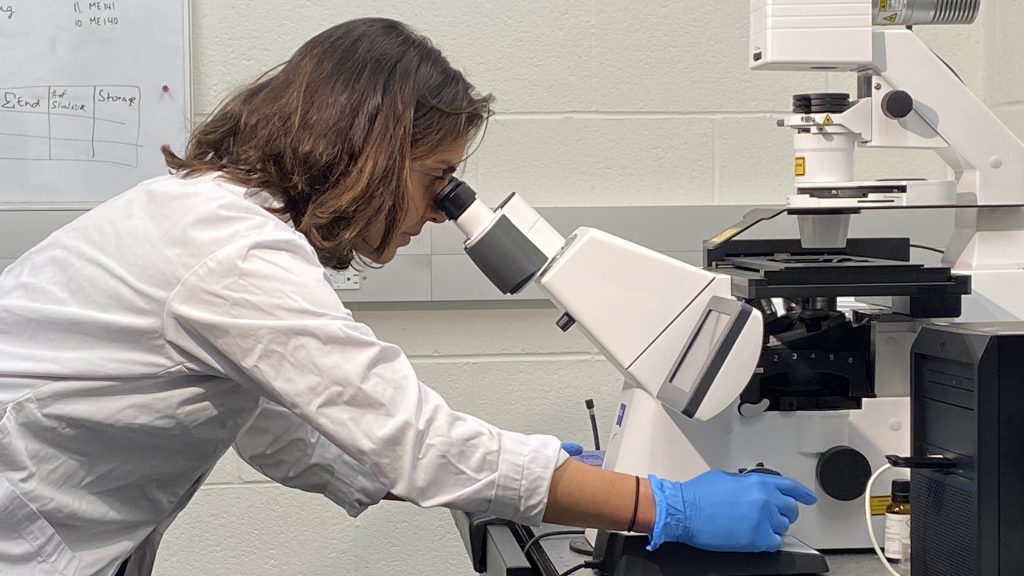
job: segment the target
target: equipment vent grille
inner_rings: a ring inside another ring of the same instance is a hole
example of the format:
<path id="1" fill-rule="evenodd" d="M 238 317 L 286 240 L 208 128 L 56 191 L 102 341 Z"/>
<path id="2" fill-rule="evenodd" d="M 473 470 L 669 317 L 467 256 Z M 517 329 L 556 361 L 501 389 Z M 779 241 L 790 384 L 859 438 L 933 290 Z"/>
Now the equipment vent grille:
<path id="1" fill-rule="evenodd" d="M 916 471 L 912 473 L 911 492 L 912 517 L 911 522 L 912 555 L 911 562 L 915 573 L 920 572 L 929 576 L 977 576 L 977 525 L 975 489 L 972 482 L 959 476 L 931 471 Z"/>

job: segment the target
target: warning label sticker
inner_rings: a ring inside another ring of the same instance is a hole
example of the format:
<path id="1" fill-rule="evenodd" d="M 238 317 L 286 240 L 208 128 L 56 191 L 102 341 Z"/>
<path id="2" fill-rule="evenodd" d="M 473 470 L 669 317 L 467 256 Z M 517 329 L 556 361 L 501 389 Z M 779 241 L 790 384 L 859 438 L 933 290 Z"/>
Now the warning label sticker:
<path id="1" fill-rule="evenodd" d="M 709 244 L 713 245 L 717 245 L 730 239 L 736 236 L 740 231 L 736 228 L 729 228 L 718 234 L 709 240 Z"/>
<path id="2" fill-rule="evenodd" d="M 873 516 L 884 515 L 887 507 L 892 502 L 891 496 L 871 496 L 870 503 L 871 513 Z"/>
<path id="3" fill-rule="evenodd" d="M 875 14 L 875 24 L 881 25 L 890 24 L 897 24 L 903 22 L 904 13 L 907 8 L 908 0 L 878 0 L 878 8 Z"/>
<path id="4" fill-rule="evenodd" d="M 875 14 L 875 24 L 881 25 L 890 24 L 898 24 L 902 22 L 905 10 L 906 12 L 908 0 L 878 0 L 878 8 Z"/>
<path id="5" fill-rule="evenodd" d="M 834 121 L 830 114 L 826 114 L 826 115 L 823 121 L 823 125 L 828 126 L 832 126 L 834 123 Z"/>
<path id="6" fill-rule="evenodd" d="M 806 175 L 806 161 L 805 157 L 801 157 L 797 156 L 799 157 L 795 157 L 795 176 L 801 177 Z"/>

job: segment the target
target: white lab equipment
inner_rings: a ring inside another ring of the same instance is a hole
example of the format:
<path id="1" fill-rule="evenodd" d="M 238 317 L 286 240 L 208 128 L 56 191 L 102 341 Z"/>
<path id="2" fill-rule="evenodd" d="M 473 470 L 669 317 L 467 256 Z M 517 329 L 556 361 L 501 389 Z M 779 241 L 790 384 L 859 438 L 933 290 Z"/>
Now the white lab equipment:
<path id="1" fill-rule="evenodd" d="M 762 337 L 762 321 L 759 311 L 732 298 L 727 277 L 697 268 L 593 228 L 579 228 L 565 240 L 516 193 L 492 212 L 466 183 L 454 177 L 437 196 L 436 203 L 467 237 L 465 248 L 472 261 L 504 293 L 516 293 L 532 281 L 543 290 L 562 313 L 556 325 L 564 331 L 576 325 L 625 377 L 627 387 L 639 388 L 672 410 L 701 421 L 715 417 L 738 397 L 755 366 Z"/>
<path id="2" fill-rule="evenodd" d="M 581 227 L 564 239 L 515 193 L 492 212 L 466 183 L 453 177 L 434 200 L 466 236 L 465 250 L 477 266 L 503 293 L 516 293 L 531 283 L 541 288 L 562 314 L 555 324 L 564 331 L 577 327 L 625 377 L 621 402 L 604 461 L 604 468 L 641 476 L 649 474 L 682 481 L 710 469 L 708 462 L 683 435 L 689 422 L 711 425 L 734 405 L 749 380 L 761 352 L 764 320 L 757 309 L 732 297 L 729 277 L 697 268 L 595 229 Z M 660 547 L 656 562 L 741 566 L 759 563 L 777 573 L 815 573 L 828 570 L 822 557 L 797 541 L 789 538 L 782 552 L 761 555 L 712 553 L 674 543 Z M 595 555 L 613 567 L 629 555 L 645 555 L 646 536 L 590 531 L 587 538 L 595 545 Z M 758 459 L 744 464 L 748 469 L 758 465 Z"/>
<path id="3" fill-rule="evenodd" d="M 693 476 L 710 466 L 728 469 L 762 462 L 816 489 L 820 503 L 804 512 L 790 533 L 816 548 L 870 548 L 862 514 L 868 478 L 888 453 L 903 454 L 910 451 L 909 350 L 919 329 L 932 318 L 958 317 L 967 321 L 1024 319 L 1024 302 L 1013 292 L 1024 276 L 1024 146 L 964 84 L 950 67 L 915 35 L 909 24 L 971 24 L 980 10 L 980 0 L 751 0 L 749 66 L 756 70 L 850 71 L 859 74 L 857 98 L 835 93 L 796 94 L 792 112 L 778 124 L 794 130 L 795 191 L 784 209 L 737 224 L 705 245 L 705 265 L 723 278 L 711 282 L 729 288 L 715 295 L 749 302 L 763 312 L 768 337 L 751 383 L 732 407 L 705 421 L 694 420 L 660 402 L 635 348 L 661 345 L 644 334 L 640 341 L 618 342 L 612 325 L 630 325 L 620 333 L 640 337 L 631 323 L 651 321 L 632 309 L 655 310 L 666 295 L 659 283 L 643 286 L 650 296 L 638 298 L 628 287 L 615 286 L 606 293 L 624 296 L 615 306 L 591 307 L 595 293 L 562 291 L 544 275 L 573 264 L 546 264 L 558 249 L 557 242 L 537 248 L 534 259 L 505 282 L 506 293 L 515 291 L 536 274 L 538 283 L 565 313 L 563 323 L 585 320 L 584 330 L 627 377 L 623 393 L 624 414 L 617 415 L 605 467 L 632 473 L 653 472 L 676 478 Z M 849 218 L 863 210 L 924 208 L 956 209 L 956 227 L 940 268 L 911 263 L 909 239 L 848 239 Z M 934 149 L 955 173 L 954 181 L 927 181 L 903 178 L 871 182 L 854 181 L 853 156 L 858 147 Z M 732 239 L 761 220 L 783 212 L 798 216 L 801 240 L 774 244 Z M 601 234 L 584 230 L 571 236 L 564 252 L 570 255 L 576 242 L 625 257 L 612 243 L 594 242 Z M 882 310 L 851 323 L 854 312 L 839 309 L 838 297 L 853 296 Z M 796 393 L 806 374 L 818 374 L 846 384 Z M 579 251 L 585 265 L 610 271 L 612 260 Z M 615 281 L 609 271 L 591 284 L 602 288 Z M 789 318 L 799 319 L 789 332 L 772 323 Z M 784 299 L 785 313 L 776 314 L 772 302 Z M 481 269 L 500 268 L 497 261 L 480 263 Z M 644 420 L 644 428 L 628 426 L 633 418 Z M 474 234 L 467 233 L 471 257 Z M 619 271 L 627 260 L 614 260 Z"/>
<path id="4" fill-rule="evenodd" d="M 915 307 L 910 291 L 886 293 L 851 281 L 849 293 L 805 282 L 805 302 L 816 297 L 853 296 L 894 313 L 871 325 L 871 372 L 874 388 L 854 408 L 760 410 L 742 403 L 740 412 L 729 411 L 710 426 L 689 423 L 686 436 L 695 451 L 724 462 L 744 461 L 754 453 L 818 491 L 820 503 L 804 513 L 792 532 L 815 548 L 870 548 L 863 522 L 865 475 L 884 464 L 884 453 L 903 454 L 910 450 L 910 347 L 919 328 L 931 318 L 956 317 L 963 321 L 1015 320 L 1024 317 L 1024 303 L 1011 290 L 1024 279 L 1024 256 L 1019 249 L 1024 237 L 1024 146 L 964 84 L 953 70 L 905 25 L 914 24 L 970 24 L 977 16 L 981 2 L 945 0 L 751 0 L 749 66 L 756 70 L 850 71 L 859 76 L 857 99 L 833 93 L 795 94 L 792 113 L 778 123 L 794 131 L 794 169 L 796 193 L 788 198 L 786 210 L 799 218 L 801 243 L 785 258 L 770 253 L 758 263 L 727 258 L 731 264 L 758 266 L 763 276 L 794 271 L 814 256 L 833 259 L 833 271 L 889 264 L 861 250 L 862 239 L 847 239 L 849 217 L 867 210 L 936 207 L 956 210 L 956 228 L 942 259 L 950 273 L 947 293 L 940 290 L 941 279 L 929 278 L 928 285 L 948 298 L 942 305 Z M 902 179 L 862 182 L 853 179 L 853 159 L 857 147 L 934 149 L 956 176 L 951 182 Z M 854 483 L 831 488 L 825 486 L 842 475 L 857 477 Z M 813 365 L 812 359 L 794 357 L 793 370 Z M 799 262 L 794 250 L 807 249 L 808 258 Z M 835 313 L 835 302 L 816 309 Z M 876 516 L 875 531 L 881 531 L 881 516 Z"/>

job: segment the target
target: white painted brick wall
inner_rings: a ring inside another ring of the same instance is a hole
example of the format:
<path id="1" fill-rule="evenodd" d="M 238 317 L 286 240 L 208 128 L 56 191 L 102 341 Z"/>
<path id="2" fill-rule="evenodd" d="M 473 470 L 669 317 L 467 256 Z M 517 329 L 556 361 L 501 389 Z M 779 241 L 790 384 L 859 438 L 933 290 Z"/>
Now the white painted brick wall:
<path id="1" fill-rule="evenodd" d="M 713 140 L 713 119 L 674 115 L 639 117 L 635 115 L 592 114 L 572 116 L 511 114 L 494 117 L 479 151 L 467 161 L 477 179 L 473 186 L 492 206 L 515 190 L 536 206 L 660 204 L 713 203 L 714 157 L 709 153 Z"/>
<path id="2" fill-rule="evenodd" d="M 566 0 L 514 2 L 449 0 L 439 3 L 392 0 L 272 2 L 265 0 L 193 0 L 195 110 L 201 118 L 231 89 L 286 58 L 304 40 L 331 23 L 366 15 L 390 16 L 408 22 L 432 38 L 480 89 L 496 94 L 498 113 L 483 144 L 463 173 L 490 202 L 517 190 L 537 205 L 612 205 L 727 202 L 779 202 L 791 188 L 791 134 L 774 126 L 774 114 L 784 112 L 794 92 L 854 89 L 850 76 L 751 72 L 746 67 L 747 2 L 654 1 L 641 3 Z M 324 498 L 274 486 L 230 454 L 167 535 L 156 566 L 159 576 L 282 575 L 470 574 L 468 559 L 445 510 L 419 510 L 408 504 L 384 503 L 352 521 Z M 421 378 L 444 394 L 452 406 L 514 430 L 549 433 L 589 443 L 590 433 L 581 399 L 596 398 L 603 435 L 617 405 L 618 376 L 582 336 L 556 331 L 550 307 L 486 310 L 357 310 L 357 317 L 409 353 Z M 971 28 L 919 29 L 922 36 L 959 71 L 971 88 L 988 97 L 1011 126 L 1024 131 L 1024 68 L 1018 56 L 1024 1 L 987 0 L 982 22 Z M 870 151 L 858 160 L 858 177 L 943 176 L 946 168 L 930 153 Z"/>
<path id="3" fill-rule="evenodd" d="M 1024 47 L 1020 31 L 1024 18 L 1024 3 L 1020 0 L 995 0 L 988 9 L 985 22 L 986 65 L 985 88 L 988 100 L 998 115 L 1019 137 L 1024 135 L 1024 64 L 1020 55 Z"/>

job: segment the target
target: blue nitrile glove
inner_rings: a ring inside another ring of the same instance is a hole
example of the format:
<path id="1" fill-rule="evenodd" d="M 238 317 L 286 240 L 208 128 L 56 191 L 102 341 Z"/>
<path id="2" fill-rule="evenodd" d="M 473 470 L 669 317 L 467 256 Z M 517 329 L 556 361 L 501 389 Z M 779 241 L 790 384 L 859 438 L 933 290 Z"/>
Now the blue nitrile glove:
<path id="1" fill-rule="evenodd" d="M 561 442 L 561 449 L 566 452 L 570 456 L 577 456 L 583 453 L 583 448 L 580 444 L 573 442 Z"/>
<path id="2" fill-rule="evenodd" d="M 665 541 L 679 541 L 698 548 L 715 551 L 756 552 L 779 550 L 783 536 L 798 516 L 798 502 L 808 505 L 815 504 L 816 498 L 814 492 L 795 480 L 783 476 L 759 473 L 737 474 L 712 470 L 685 482 L 673 482 L 650 475 L 649 479 L 656 504 L 656 518 L 648 549 L 652 551 Z"/>

